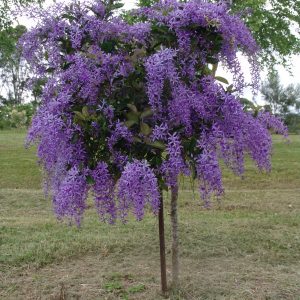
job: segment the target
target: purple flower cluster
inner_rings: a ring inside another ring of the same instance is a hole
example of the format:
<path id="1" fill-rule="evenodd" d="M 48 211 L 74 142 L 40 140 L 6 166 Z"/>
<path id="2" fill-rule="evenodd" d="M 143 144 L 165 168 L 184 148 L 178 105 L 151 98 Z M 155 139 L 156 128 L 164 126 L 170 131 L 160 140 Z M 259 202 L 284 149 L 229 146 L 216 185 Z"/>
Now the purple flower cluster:
<path id="1" fill-rule="evenodd" d="M 175 133 L 175 134 L 169 136 L 168 139 L 167 149 L 168 157 L 162 165 L 161 170 L 166 181 L 166 182 L 169 186 L 173 186 L 173 187 L 177 185 L 177 179 L 179 174 L 182 173 L 188 176 L 189 174 L 189 170 L 183 158 L 182 153 L 183 148 L 180 142 L 179 136 Z"/>
<path id="2" fill-rule="evenodd" d="M 114 223 L 117 217 L 117 211 L 115 201 L 114 182 L 109 171 L 106 162 L 100 162 L 97 166 L 92 172 L 92 176 L 94 180 L 93 188 L 94 198 L 97 210 L 100 217 L 102 221 L 107 221 L 112 224 Z"/>
<path id="3" fill-rule="evenodd" d="M 113 154 L 115 144 L 122 139 L 130 145 L 130 143 L 132 143 L 133 138 L 132 134 L 128 128 L 122 123 L 118 120 L 115 124 L 115 125 L 111 132 L 112 132 L 110 137 L 108 139 L 108 143 L 109 149 Z"/>
<path id="4" fill-rule="evenodd" d="M 258 120 L 262 123 L 263 126 L 269 129 L 273 129 L 275 132 L 280 134 L 287 138 L 288 136 L 288 129 L 287 127 L 280 118 L 277 117 L 268 112 L 260 112 L 258 116 Z"/>
<path id="5" fill-rule="evenodd" d="M 167 125 L 168 124 L 162 123 L 164 124 L 156 125 L 155 126 L 152 133 L 152 140 L 154 141 L 159 140 L 166 141 L 168 136 L 169 129 Z"/>
<path id="6" fill-rule="evenodd" d="M 185 59 L 187 56 L 201 58 L 202 62 L 209 62 L 208 58 L 211 54 L 215 59 L 220 60 L 232 71 L 235 79 L 234 83 L 240 91 L 245 85 L 244 78 L 237 56 L 237 49 L 241 50 L 248 56 L 252 71 L 254 87 L 258 87 L 258 83 L 259 75 L 255 59 L 258 49 L 256 42 L 248 29 L 238 16 L 235 16 L 228 13 L 228 8 L 226 4 L 215 4 L 199 0 L 189 1 L 186 3 L 182 3 L 176 0 L 162 0 L 150 8 L 142 8 L 136 14 L 144 16 L 151 20 L 159 22 L 159 24 L 168 26 L 176 35 L 178 40 L 178 49 Z M 203 33 L 203 28 L 208 28 L 211 33 L 219 36 L 222 41 L 222 45 L 218 52 L 214 54 L 212 48 L 211 35 L 209 39 L 204 31 Z"/>
<path id="7" fill-rule="evenodd" d="M 122 220 L 126 220 L 127 213 L 130 208 L 133 207 L 137 220 L 141 220 L 144 215 L 144 208 L 146 204 L 150 205 L 154 213 L 157 214 L 159 210 L 160 200 L 160 196 L 157 179 L 149 165 L 146 161 L 141 161 L 135 160 L 132 162 L 128 162 L 119 180 L 118 185 L 118 190 L 119 208 L 122 213 L 121 216 Z"/>
<path id="8" fill-rule="evenodd" d="M 216 151 L 210 150 L 212 151 L 204 150 L 202 154 L 198 156 L 197 163 L 197 172 L 199 177 L 200 185 L 200 191 L 201 197 L 205 200 L 205 204 L 208 208 L 210 204 L 209 200 L 212 192 L 215 192 L 219 197 L 223 193 L 222 180 L 222 176 L 220 168 Z"/>
<path id="9" fill-rule="evenodd" d="M 223 160 L 236 174 L 242 175 L 244 171 L 244 157 L 248 154 L 260 169 L 270 170 L 271 144 L 270 128 L 283 135 L 287 134 L 286 128 L 279 119 L 267 113 L 261 113 L 257 118 L 244 111 L 237 95 L 219 84 L 210 68 L 221 61 L 233 75 L 235 88 L 239 93 L 246 85 L 236 53 L 241 50 L 249 59 L 252 69 L 252 86 L 256 88 L 259 70 L 256 64 L 257 46 L 249 31 L 239 18 L 228 13 L 227 5 L 198 0 L 184 2 L 173 0 L 162 0 L 151 7 L 132 11 L 133 20 L 140 20 L 132 25 L 113 14 L 107 14 L 107 8 L 98 0 L 93 4 L 55 5 L 46 11 L 33 10 L 30 14 L 38 20 L 38 25 L 26 33 L 20 41 L 24 56 L 31 65 L 34 79 L 43 79 L 45 83 L 41 97 L 41 106 L 33 121 L 28 137 L 28 144 L 37 142 L 39 159 L 44 168 L 48 187 L 52 190 L 55 210 L 59 218 L 66 217 L 79 223 L 85 208 L 85 201 L 89 188 L 93 191 L 95 205 L 101 220 L 113 223 L 119 217 L 124 220 L 131 209 L 138 220 L 143 219 L 145 206 L 149 204 L 155 214 L 159 211 L 161 188 L 175 186 L 179 175 L 195 174 L 199 181 L 201 195 L 208 206 L 212 194 L 221 195 L 223 190 L 219 160 Z"/>
<path id="10" fill-rule="evenodd" d="M 75 167 L 74 167 L 68 171 L 63 179 L 60 184 L 59 188 L 53 197 L 54 210 L 58 218 L 68 218 L 71 224 L 74 220 L 78 226 L 79 225 L 84 211 L 86 207 L 85 201 L 87 196 L 88 188 L 84 174 L 81 174 L 79 170 Z"/>
<path id="11" fill-rule="evenodd" d="M 174 63 L 173 59 L 177 52 L 172 49 L 165 49 L 156 53 L 148 58 L 145 64 L 146 69 L 147 73 L 147 94 L 149 99 L 149 103 L 154 111 L 158 113 L 158 118 L 162 111 L 163 107 L 162 106 L 161 96 L 162 96 L 165 80 L 169 80 L 172 86 L 176 85 L 179 80 L 177 72 Z"/>

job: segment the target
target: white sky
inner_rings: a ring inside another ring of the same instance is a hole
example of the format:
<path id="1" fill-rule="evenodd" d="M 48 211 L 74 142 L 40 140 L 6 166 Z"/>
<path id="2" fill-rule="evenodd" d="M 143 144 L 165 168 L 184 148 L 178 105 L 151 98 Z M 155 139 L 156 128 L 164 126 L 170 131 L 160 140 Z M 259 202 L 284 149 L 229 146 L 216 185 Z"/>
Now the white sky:
<path id="1" fill-rule="evenodd" d="M 279 73 L 283 85 L 287 85 L 292 83 L 296 84 L 300 83 L 300 55 L 292 57 L 290 61 L 291 63 L 291 74 L 281 66 L 278 66 L 277 69 Z M 245 75 L 246 79 L 250 80 L 250 73 L 248 64 L 246 58 L 241 58 L 242 69 L 244 70 Z M 124 5 L 124 9 L 130 9 L 135 7 L 136 0 L 123 0 Z M 19 23 L 23 24 L 29 27 L 35 22 L 23 17 L 18 18 Z M 224 69 L 219 68 L 217 75 L 227 77 L 225 78 L 231 79 Z M 249 99 L 253 98 L 250 90 L 245 92 L 245 97 Z M 257 104 L 263 104 L 263 100 L 259 94 L 256 98 Z M 261 75 L 261 79 L 264 80 L 267 75 L 267 71 L 263 71 Z M 46 0 L 46 5 L 53 3 L 53 0 Z M 55 1 L 58 2 L 60 1 Z M 68 1 L 63 1 L 66 2 Z"/>

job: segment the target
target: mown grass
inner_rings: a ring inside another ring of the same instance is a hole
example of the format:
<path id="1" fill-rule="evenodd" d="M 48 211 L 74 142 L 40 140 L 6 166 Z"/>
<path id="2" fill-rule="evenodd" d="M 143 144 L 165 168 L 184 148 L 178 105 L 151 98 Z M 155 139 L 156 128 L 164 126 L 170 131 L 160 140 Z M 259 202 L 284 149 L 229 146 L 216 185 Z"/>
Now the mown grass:
<path id="1" fill-rule="evenodd" d="M 26 189 L 40 189 L 41 183 L 40 171 L 36 162 L 35 151 L 34 147 L 30 148 L 27 150 L 24 148 L 26 135 L 24 130 L 7 130 L 3 131 L 0 131 L 0 167 L 1 165 L 0 174 L 0 188 L 13 189 L 25 188 Z"/>
<path id="2" fill-rule="evenodd" d="M 0 133 L 0 290 L 0 299 L 159 299 L 159 259 L 157 221 L 150 213 L 142 222 L 135 222 L 132 218 L 126 225 L 120 224 L 113 226 L 106 225 L 99 222 L 96 214 L 92 208 L 87 211 L 83 225 L 80 229 L 59 223 L 53 215 L 50 200 L 44 198 L 41 188 L 41 178 L 34 154 L 34 149 L 28 150 L 23 149 L 24 131 L 5 131 Z M 224 170 L 226 195 L 220 202 L 215 202 L 211 210 L 204 209 L 191 190 L 187 181 L 183 183 L 180 195 L 180 224 L 181 286 L 177 295 L 172 295 L 172 299 L 300 299 L 300 203 L 299 199 L 300 187 L 300 136 L 291 136 L 291 144 L 285 144 L 279 137 L 274 137 L 273 173 L 269 174 L 260 174 L 251 163 L 247 161 L 247 170 L 244 181 Z M 168 215 L 168 196 L 166 193 L 166 230 L 168 265 L 168 275 L 170 275 L 170 227 Z"/>

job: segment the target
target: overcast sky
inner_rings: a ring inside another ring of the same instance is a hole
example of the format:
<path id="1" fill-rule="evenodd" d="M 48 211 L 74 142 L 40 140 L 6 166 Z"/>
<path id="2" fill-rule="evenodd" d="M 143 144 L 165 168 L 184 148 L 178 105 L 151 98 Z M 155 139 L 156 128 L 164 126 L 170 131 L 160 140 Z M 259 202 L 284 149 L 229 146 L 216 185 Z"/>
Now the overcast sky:
<path id="1" fill-rule="evenodd" d="M 291 59 L 291 74 L 281 66 L 278 66 L 277 69 L 279 72 L 280 77 L 283 84 L 286 85 L 293 83 L 296 84 L 300 83 L 300 56 L 293 56 Z M 246 79 L 250 80 L 250 73 L 247 61 L 245 58 L 241 58 L 242 67 L 244 71 Z M 124 9 L 130 9 L 135 7 L 136 0 L 123 0 L 123 3 L 125 3 Z M 19 23 L 23 24 L 29 27 L 35 22 L 23 17 L 19 18 Z M 219 68 L 217 75 L 226 77 L 230 80 L 230 77 L 225 70 Z M 245 92 L 245 97 L 251 99 L 252 99 L 252 94 L 250 90 Z M 261 96 L 256 96 L 256 100 L 259 104 L 263 103 Z M 266 79 L 267 72 L 263 70 L 262 74 L 262 80 Z M 46 0 L 46 5 L 52 4 L 53 0 Z M 60 1 L 55 1 L 58 2 Z M 68 1 L 63 1 L 66 2 Z"/>

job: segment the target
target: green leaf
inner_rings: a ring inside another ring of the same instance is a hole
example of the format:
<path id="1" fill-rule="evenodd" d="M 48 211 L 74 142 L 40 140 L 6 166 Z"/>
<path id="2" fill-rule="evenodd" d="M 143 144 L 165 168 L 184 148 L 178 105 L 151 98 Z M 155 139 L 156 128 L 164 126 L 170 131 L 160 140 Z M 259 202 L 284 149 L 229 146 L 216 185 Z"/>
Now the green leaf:
<path id="1" fill-rule="evenodd" d="M 71 141 L 73 144 L 77 143 L 78 139 L 79 141 L 79 136 L 76 132 L 76 134 L 74 134 L 71 140 Z"/>
<path id="2" fill-rule="evenodd" d="M 217 59 L 213 57 L 207 57 L 207 63 L 213 64 L 217 64 L 219 62 L 218 59 Z"/>
<path id="3" fill-rule="evenodd" d="M 85 117 L 82 112 L 78 111 L 74 111 L 75 116 L 79 119 L 81 120 L 85 120 Z"/>
<path id="4" fill-rule="evenodd" d="M 64 15 L 63 13 L 61 17 L 65 19 L 69 19 L 67 20 L 72 21 L 76 20 L 76 17 L 72 15 L 68 14 L 65 13 Z"/>
<path id="5" fill-rule="evenodd" d="M 227 88 L 227 92 L 232 92 L 234 87 L 233 84 L 229 85 Z"/>
<path id="6" fill-rule="evenodd" d="M 117 41 L 115 40 L 106 40 L 108 41 L 104 41 L 101 45 L 101 50 L 102 50 L 106 53 L 111 53 L 115 50 L 117 43 Z"/>
<path id="7" fill-rule="evenodd" d="M 216 76 L 215 79 L 223 83 L 228 85 L 229 83 L 227 79 L 223 77 L 219 76 Z"/>
<path id="8" fill-rule="evenodd" d="M 141 123 L 140 129 L 142 134 L 144 134 L 146 136 L 150 135 L 152 131 L 151 127 L 147 124 L 145 123 Z"/>
<path id="9" fill-rule="evenodd" d="M 135 105 L 133 104 L 127 104 L 127 107 L 133 112 L 138 113 L 138 111 Z"/>
<path id="10" fill-rule="evenodd" d="M 128 121 L 133 121 L 137 123 L 139 122 L 139 116 L 138 114 L 133 112 L 130 112 L 126 114 L 126 117 Z"/>
<path id="11" fill-rule="evenodd" d="M 136 137 L 133 138 L 134 142 L 142 143 L 142 140 L 140 138 Z"/>
<path id="12" fill-rule="evenodd" d="M 168 191 L 168 187 L 165 182 L 160 176 L 158 179 L 158 180 L 160 188 L 166 191 Z"/>
<path id="13" fill-rule="evenodd" d="M 240 98 L 240 101 L 243 105 L 255 110 L 256 108 L 255 104 L 253 102 L 246 98 Z"/>
<path id="14" fill-rule="evenodd" d="M 126 127 L 127 126 L 129 128 L 130 128 L 134 125 L 138 123 L 137 122 L 133 120 L 129 120 L 124 123 Z"/>
<path id="15" fill-rule="evenodd" d="M 156 148 L 160 149 L 161 150 L 165 150 L 166 148 L 165 144 L 164 143 L 159 141 L 156 141 L 152 143 L 148 143 L 148 145 L 153 147 Z"/>
<path id="16" fill-rule="evenodd" d="M 86 182 L 89 184 L 94 184 L 95 182 L 94 178 L 90 175 L 89 174 L 86 178 Z"/>
<path id="17" fill-rule="evenodd" d="M 133 53 L 129 58 L 130 61 L 135 64 L 135 63 L 139 61 L 139 59 L 146 56 L 146 52 L 145 48 L 137 48 L 139 49 L 135 49 Z"/>
<path id="18" fill-rule="evenodd" d="M 85 106 L 82 108 L 82 113 L 85 118 L 89 117 L 89 113 L 88 108 L 89 107 Z"/>
<path id="19" fill-rule="evenodd" d="M 124 6 L 124 4 L 122 3 L 116 3 L 112 5 L 112 9 L 115 9 L 113 10 L 118 9 L 125 7 Z"/>
<path id="20" fill-rule="evenodd" d="M 149 117 L 153 115 L 153 112 L 151 108 L 148 108 L 146 109 L 142 112 L 140 118 L 141 116 L 141 119 Z"/>
<path id="21" fill-rule="evenodd" d="M 50 67 L 46 69 L 46 72 L 49 73 L 53 73 L 54 70 L 55 72 L 55 68 Z"/>

